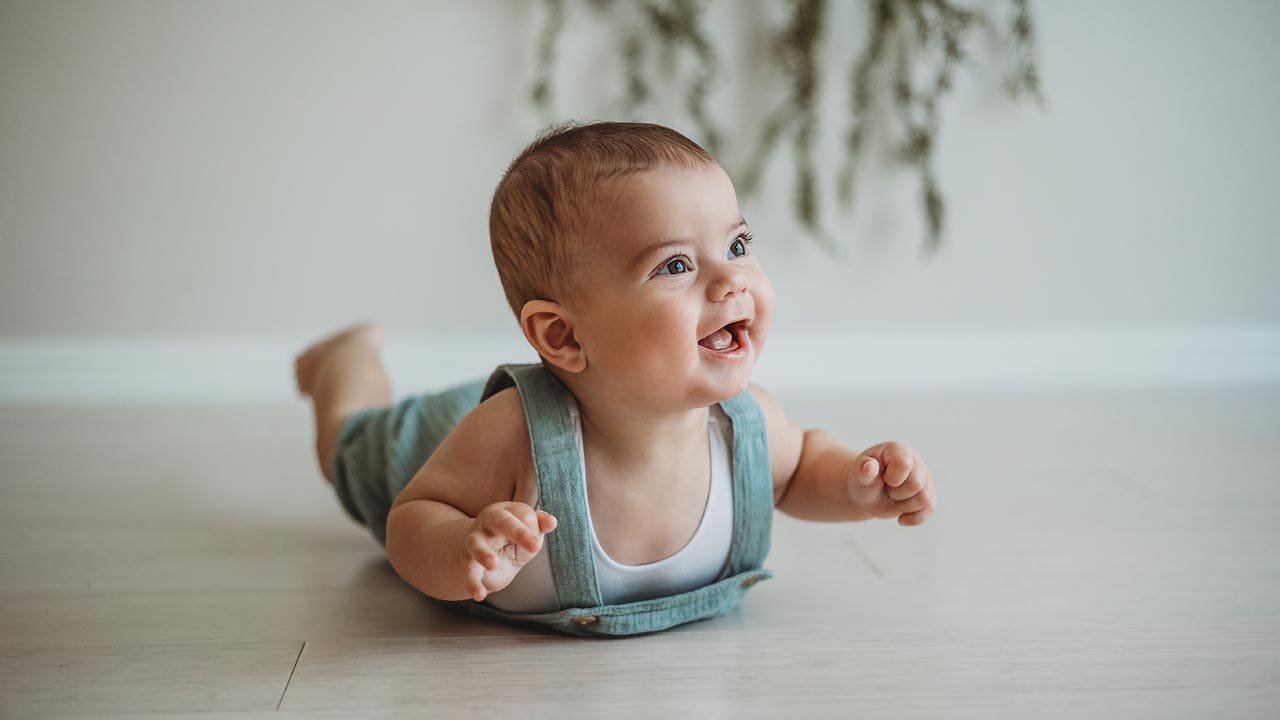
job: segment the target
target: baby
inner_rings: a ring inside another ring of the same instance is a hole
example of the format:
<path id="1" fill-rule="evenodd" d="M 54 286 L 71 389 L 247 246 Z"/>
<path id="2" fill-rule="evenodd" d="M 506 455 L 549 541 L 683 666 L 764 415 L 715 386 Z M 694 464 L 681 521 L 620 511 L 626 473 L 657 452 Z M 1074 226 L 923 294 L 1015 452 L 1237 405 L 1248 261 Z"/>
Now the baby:
<path id="1" fill-rule="evenodd" d="M 318 461 L 348 511 L 384 542 L 390 564 L 409 584 L 435 599 L 461 603 L 482 615 L 596 636 L 649 632 L 722 613 L 736 605 L 748 587 L 771 574 L 763 569 L 773 509 L 810 520 L 847 521 L 896 517 L 900 525 L 922 524 L 937 506 L 933 477 L 922 459 L 903 443 L 885 442 L 855 453 L 821 430 L 803 430 L 788 420 L 777 399 L 749 381 L 768 334 L 774 307 L 773 287 L 752 250 L 753 239 L 727 174 L 699 145 L 669 128 L 636 122 L 561 126 L 539 138 L 515 159 L 495 191 L 490 214 L 490 241 L 502 285 L 525 338 L 541 358 L 540 364 L 500 367 L 489 379 L 393 403 L 379 354 L 384 332 L 376 325 L 356 326 L 311 346 L 295 362 L 298 388 L 314 402 Z"/>

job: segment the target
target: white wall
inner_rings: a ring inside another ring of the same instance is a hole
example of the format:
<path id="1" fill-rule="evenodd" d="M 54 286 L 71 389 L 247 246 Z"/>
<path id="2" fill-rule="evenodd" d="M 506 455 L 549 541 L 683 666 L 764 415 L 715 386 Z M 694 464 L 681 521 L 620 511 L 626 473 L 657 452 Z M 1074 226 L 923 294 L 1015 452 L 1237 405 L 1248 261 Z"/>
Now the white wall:
<path id="1" fill-rule="evenodd" d="M 395 334 L 513 331 L 488 252 L 486 215 L 489 195 L 508 161 L 543 124 L 526 102 L 542 5 L 529 2 L 1 2 L 0 22 L 0 341 L 78 337 L 305 336 L 358 317 L 380 317 Z M 984 55 L 945 105 L 938 173 L 952 211 L 945 247 L 933 261 L 923 259 L 914 175 L 881 163 L 867 169 L 855 218 L 828 217 L 832 227 L 851 238 L 849 253 L 833 261 L 804 239 L 791 217 L 787 157 L 774 157 L 764 195 L 742 202 L 779 293 L 777 331 L 1016 330 L 1025 328 L 1209 326 L 1279 324 L 1280 147 L 1273 128 L 1280 111 L 1280 2 L 1035 2 L 1047 105 L 1044 111 L 1006 101 Z M 717 92 L 714 113 L 731 131 L 753 132 L 767 109 L 771 74 L 758 45 L 778 3 L 716 1 L 710 23 L 735 73 Z M 610 117 L 619 94 L 613 35 L 579 11 L 562 47 L 559 117 Z M 863 35 L 863 4 L 835 2 L 824 137 L 827 158 L 840 151 L 846 63 Z M 648 118 L 691 129 L 671 103 Z M 748 142 L 723 158 L 731 171 L 740 166 Z"/>

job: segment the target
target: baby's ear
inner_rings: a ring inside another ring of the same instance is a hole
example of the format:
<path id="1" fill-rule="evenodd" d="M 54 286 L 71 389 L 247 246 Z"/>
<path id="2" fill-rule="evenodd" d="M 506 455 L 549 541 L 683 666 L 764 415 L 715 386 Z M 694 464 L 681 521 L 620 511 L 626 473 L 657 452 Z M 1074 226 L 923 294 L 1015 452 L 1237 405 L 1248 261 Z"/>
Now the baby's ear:
<path id="1" fill-rule="evenodd" d="M 522 330 L 528 342 L 545 361 L 568 372 L 579 373 L 586 368 L 586 358 L 575 335 L 571 317 L 563 306 L 554 302 L 542 300 L 530 300 L 523 306 L 520 320 Z"/>

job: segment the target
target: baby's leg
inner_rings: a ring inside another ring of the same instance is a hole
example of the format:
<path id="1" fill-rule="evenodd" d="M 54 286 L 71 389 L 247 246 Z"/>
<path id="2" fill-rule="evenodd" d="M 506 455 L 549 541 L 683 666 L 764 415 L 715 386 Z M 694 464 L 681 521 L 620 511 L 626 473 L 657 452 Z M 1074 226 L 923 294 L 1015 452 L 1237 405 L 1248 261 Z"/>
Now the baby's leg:
<path id="1" fill-rule="evenodd" d="M 349 328 L 311 346 L 295 359 L 295 373 L 298 390 L 312 399 L 316 426 L 316 448 L 319 464 L 326 478 L 333 483 L 332 454 L 338 433 L 349 416 L 360 409 L 388 405 L 392 398 L 390 383 L 379 356 L 384 339 L 384 330 L 379 324 L 367 323 Z"/>

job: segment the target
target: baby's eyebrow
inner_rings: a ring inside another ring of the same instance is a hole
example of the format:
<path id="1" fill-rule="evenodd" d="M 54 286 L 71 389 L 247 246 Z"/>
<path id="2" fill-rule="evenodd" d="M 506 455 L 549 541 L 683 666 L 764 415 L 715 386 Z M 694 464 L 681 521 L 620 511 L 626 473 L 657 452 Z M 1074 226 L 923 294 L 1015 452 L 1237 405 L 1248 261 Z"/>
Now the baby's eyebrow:
<path id="1" fill-rule="evenodd" d="M 680 247 L 686 245 L 688 241 L 682 240 L 667 240 L 644 248 L 635 256 L 630 265 L 632 267 L 636 267 L 647 260 L 646 259 L 664 249 L 674 247 Z"/>
<path id="2" fill-rule="evenodd" d="M 634 257 L 631 263 L 633 267 L 641 263 L 650 256 L 656 254 L 661 250 L 695 244 L 694 240 L 686 238 L 679 238 L 662 241 L 645 247 Z M 740 217 L 728 227 L 725 233 L 727 235 L 747 226 L 746 220 Z"/>

